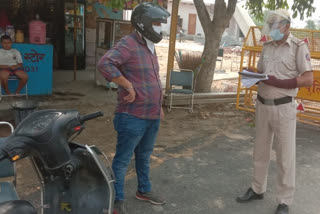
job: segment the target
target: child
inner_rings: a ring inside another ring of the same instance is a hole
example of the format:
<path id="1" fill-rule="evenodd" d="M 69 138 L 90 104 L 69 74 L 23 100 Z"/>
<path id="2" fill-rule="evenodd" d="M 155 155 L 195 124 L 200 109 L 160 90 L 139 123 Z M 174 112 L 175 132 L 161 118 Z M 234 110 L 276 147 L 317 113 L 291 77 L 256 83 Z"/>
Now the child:
<path id="1" fill-rule="evenodd" d="M 11 36 L 5 35 L 1 37 L 1 43 L 2 47 L 0 50 L 0 78 L 1 84 L 7 95 L 11 95 L 11 94 L 8 88 L 8 79 L 10 75 L 14 75 L 18 77 L 19 79 L 19 83 L 17 88 L 15 92 L 17 94 L 19 94 L 21 89 L 26 85 L 28 78 L 28 74 L 24 71 L 23 67 L 23 63 L 21 55 L 19 51 L 11 48 L 12 44 L 12 41 L 10 37 Z"/>

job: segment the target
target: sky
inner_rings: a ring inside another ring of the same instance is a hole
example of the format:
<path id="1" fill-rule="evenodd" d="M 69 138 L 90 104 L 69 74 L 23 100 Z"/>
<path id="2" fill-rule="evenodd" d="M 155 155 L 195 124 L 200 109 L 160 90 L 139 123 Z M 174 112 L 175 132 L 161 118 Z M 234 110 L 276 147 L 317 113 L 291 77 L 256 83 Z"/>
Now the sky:
<path id="1" fill-rule="evenodd" d="M 313 6 L 317 9 L 316 10 L 312 15 L 311 17 L 305 17 L 303 21 L 300 20 L 300 16 L 298 14 L 297 18 L 293 19 L 292 22 L 292 27 L 301 28 L 305 27 L 307 19 L 308 20 L 320 20 L 320 0 L 314 0 Z M 293 2 L 293 0 L 288 0 L 289 7 L 290 6 L 291 6 Z"/>
<path id="2" fill-rule="evenodd" d="M 294 28 L 304 28 L 306 25 L 306 21 L 309 20 L 317 20 L 320 22 L 320 0 L 312 0 L 314 1 L 313 5 L 316 9 L 316 10 L 312 15 L 311 17 L 304 17 L 304 20 L 300 20 L 300 17 L 298 13 L 298 16 L 294 19 L 292 21 L 292 22 L 291 26 Z M 214 4 L 215 2 L 215 0 L 204 0 L 205 3 L 210 4 Z M 295 0 L 287 0 L 289 5 L 289 9 L 291 7 L 294 1 Z M 238 0 L 238 4 L 241 5 L 242 5 L 247 1 L 245 0 Z M 181 0 L 184 2 L 188 2 L 192 3 L 194 1 L 192 0 Z M 292 13 L 294 12 L 290 11 L 291 14 L 294 14 Z M 320 25 L 320 23 L 315 23 L 318 24 Z M 228 1 L 226 0 L 225 0 L 226 2 Z"/>
<path id="3" fill-rule="evenodd" d="M 316 10 L 312 15 L 311 17 L 304 17 L 304 20 L 300 20 L 300 16 L 299 15 L 294 19 L 292 21 L 292 27 L 297 28 L 304 28 L 307 20 L 320 20 L 320 0 L 312 0 L 314 1 L 313 5 L 316 9 Z M 294 1 L 295 0 L 288 0 L 289 8 L 291 7 Z M 242 5 L 244 4 L 246 0 L 238 0 L 238 4 Z M 214 3 L 214 0 L 205 0 L 205 2 L 210 2 Z M 293 14 L 291 10 L 290 12 L 292 14 Z"/>

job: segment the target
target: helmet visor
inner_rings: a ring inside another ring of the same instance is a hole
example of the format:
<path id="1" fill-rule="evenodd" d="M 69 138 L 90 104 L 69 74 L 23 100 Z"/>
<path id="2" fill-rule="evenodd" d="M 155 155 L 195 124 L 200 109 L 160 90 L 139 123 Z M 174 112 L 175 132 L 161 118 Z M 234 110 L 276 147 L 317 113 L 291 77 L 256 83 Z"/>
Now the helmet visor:
<path id="1" fill-rule="evenodd" d="M 146 16 L 152 20 L 152 22 L 154 22 L 167 23 L 167 19 L 170 15 L 170 14 L 167 10 L 160 6 L 156 4 L 148 4 L 150 5 L 146 11 L 145 16 Z"/>
<path id="2" fill-rule="evenodd" d="M 283 37 L 283 29 L 286 25 L 290 23 L 290 18 L 287 17 L 274 11 L 270 11 L 266 16 L 264 25 L 262 31 L 262 36 L 261 41 L 266 42 L 281 40 L 280 38 Z"/>

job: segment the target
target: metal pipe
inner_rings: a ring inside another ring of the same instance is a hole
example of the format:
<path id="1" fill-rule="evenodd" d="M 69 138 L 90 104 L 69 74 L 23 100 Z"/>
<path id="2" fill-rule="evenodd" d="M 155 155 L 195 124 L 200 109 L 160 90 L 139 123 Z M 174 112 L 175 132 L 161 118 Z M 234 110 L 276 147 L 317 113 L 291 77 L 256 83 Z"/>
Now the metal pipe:
<path id="1" fill-rule="evenodd" d="M 173 0 L 172 5 L 171 20 L 170 35 L 169 46 L 168 59 L 167 70 L 166 85 L 166 89 L 165 91 L 166 95 L 169 91 L 170 85 L 170 78 L 171 70 L 173 69 L 174 65 L 174 58 L 175 50 L 176 36 L 177 24 L 178 18 L 179 0 Z"/>
<path id="2" fill-rule="evenodd" d="M 77 24 L 78 26 L 77 17 L 77 0 L 74 0 L 74 20 L 73 24 L 74 30 L 74 65 L 73 80 L 76 80 L 77 78 L 77 74 L 76 76 L 77 70 L 77 55 L 76 51 L 77 35 Z"/>

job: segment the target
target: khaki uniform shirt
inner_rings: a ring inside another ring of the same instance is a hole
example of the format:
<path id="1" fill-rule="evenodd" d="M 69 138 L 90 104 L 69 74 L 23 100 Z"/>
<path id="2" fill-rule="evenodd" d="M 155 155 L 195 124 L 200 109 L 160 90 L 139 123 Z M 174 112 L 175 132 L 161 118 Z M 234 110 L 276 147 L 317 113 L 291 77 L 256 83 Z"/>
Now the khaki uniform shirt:
<path id="1" fill-rule="evenodd" d="M 258 69 L 259 71 L 268 75 L 272 75 L 279 79 L 291 79 L 299 76 L 307 71 L 312 71 L 311 61 L 310 57 L 310 53 L 306 43 L 298 39 L 291 34 L 290 34 L 285 43 L 284 43 L 279 46 L 274 42 L 265 43 L 263 47 L 262 53 L 258 62 Z M 289 96 L 295 97 L 297 95 L 298 89 L 287 89 L 279 88 L 262 83 L 259 83 L 258 92 L 263 98 L 270 99 L 274 99 Z"/>

